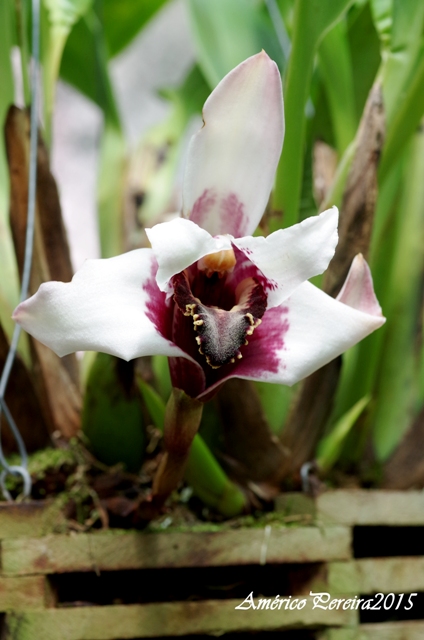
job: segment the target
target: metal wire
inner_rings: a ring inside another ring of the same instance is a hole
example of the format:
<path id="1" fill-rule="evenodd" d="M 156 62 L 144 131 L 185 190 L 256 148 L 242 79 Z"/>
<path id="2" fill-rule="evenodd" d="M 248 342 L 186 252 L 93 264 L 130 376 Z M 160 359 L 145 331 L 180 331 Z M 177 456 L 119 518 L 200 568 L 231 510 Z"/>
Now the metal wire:
<path id="1" fill-rule="evenodd" d="M 38 118 L 39 97 L 38 92 L 38 78 L 40 51 L 40 0 L 32 0 L 32 45 L 30 140 L 29 177 L 28 193 L 27 222 L 23 271 L 20 298 L 21 303 L 27 298 L 32 264 L 33 245 L 35 218 L 37 170 Z M 10 347 L 0 380 L 0 428 L 2 412 L 3 411 L 17 443 L 22 464 L 10 466 L 4 458 L 0 438 L 0 463 L 4 469 L 0 476 L 0 488 L 7 501 L 12 499 L 4 484 L 7 475 L 21 475 L 23 480 L 23 496 L 27 497 L 31 491 L 31 479 L 27 469 L 27 455 L 26 448 L 15 422 L 5 401 L 5 392 L 15 358 L 21 329 L 20 325 L 15 325 Z"/>

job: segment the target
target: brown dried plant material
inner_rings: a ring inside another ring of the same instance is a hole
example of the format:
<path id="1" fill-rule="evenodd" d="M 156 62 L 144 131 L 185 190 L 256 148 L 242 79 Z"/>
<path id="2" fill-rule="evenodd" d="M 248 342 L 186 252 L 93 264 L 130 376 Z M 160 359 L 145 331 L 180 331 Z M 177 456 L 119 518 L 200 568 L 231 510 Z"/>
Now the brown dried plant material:
<path id="1" fill-rule="evenodd" d="M 264 493 L 269 493 L 274 477 L 278 476 L 279 470 L 285 458 L 283 449 L 278 439 L 271 431 L 264 415 L 260 399 L 255 387 L 251 381 L 240 379 L 231 379 L 226 382 L 218 393 L 217 400 L 224 432 L 226 454 L 233 463 L 230 472 L 241 482 L 247 484 L 251 483 L 260 484 L 264 483 Z"/>
<path id="2" fill-rule="evenodd" d="M 42 413 L 39 401 L 31 378 L 24 364 L 17 354 L 14 362 L 5 396 L 6 401 L 26 446 L 29 451 L 34 451 L 47 445 L 49 441 L 49 434 Z M 3 448 L 7 455 L 17 450 L 17 446 L 4 414 L 1 419 L 2 423 L 1 434 Z M 0 324 L 0 370 L 2 370 L 6 360 L 9 346 L 5 333 Z"/>
<path id="3" fill-rule="evenodd" d="M 332 147 L 319 140 L 315 142 L 313 150 L 313 185 L 314 197 L 319 208 L 325 200 L 329 189 L 336 173 L 338 160 L 336 151 Z"/>
<path id="4" fill-rule="evenodd" d="M 358 253 L 362 253 L 366 259 L 368 253 L 378 192 L 377 171 L 385 135 L 385 120 L 381 85 L 377 82 L 373 86 L 369 94 L 368 98 L 356 137 L 356 147 L 351 167 L 348 176 L 342 200 L 339 225 L 339 240 L 335 254 L 325 274 L 323 289 L 331 296 L 337 296 L 347 275 L 353 259 Z"/>
<path id="5" fill-rule="evenodd" d="M 394 490 L 404 490 L 412 488 L 424 488 L 424 459 L 423 455 L 424 445 L 424 408 L 418 415 L 410 428 L 406 433 L 402 441 L 386 464 L 383 470 L 383 479 L 382 486 L 387 489 Z"/>
<path id="6" fill-rule="evenodd" d="M 376 82 L 369 93 L 355 141 L 356 148 L 348 176 L 341 206 L 339 228 L 339 240 L 334 257 L 329 266 L 324 278 L 323 290 L 333 297 L 337 295 L 346 277 L 353 259 L 359 253 L 367 256 L 370 242 L 378 189 L 377 180 L 377 171 L 384 140 L 385 122 L 381 86 Z M 303 463 L 311 459 L 330 415 L 339 377 L 341 358 L 337 358 L 305 379 L 282 434 L 281 443 L 290 453 L 280 470 L 281 479 L 298 472 Z"/>
<path id="7" fill-rule="evenodd" d="M 37 155 L 37 189 L 34 252 L 30 283 L 30 293 L 34 294 L 42 283 L 51 280 L 70 281 L 73 274 L 66 234 L 62 219 L 57 187 L 49 167 L 48 151 L 39 135 Z M 61 359 L 48 348 L 31 338 L 31 346 L 34 369 L 34 382 L 42 407 L 43 415 L 50 432 L 59 430 L 64 437 L 69 438 L 76 434 L 80 426 L 81 396 L 79 388 L 78 365 L 74 354 Z M 11 193 L 10 220 L 20 274 L 22 275 L 26 231 L 28 188 L 29 150 L 29 134 L 30 130 L 29 113 L 12 106 L 8 113 L 5 126 L 6 146 L 9 168 Z"/>

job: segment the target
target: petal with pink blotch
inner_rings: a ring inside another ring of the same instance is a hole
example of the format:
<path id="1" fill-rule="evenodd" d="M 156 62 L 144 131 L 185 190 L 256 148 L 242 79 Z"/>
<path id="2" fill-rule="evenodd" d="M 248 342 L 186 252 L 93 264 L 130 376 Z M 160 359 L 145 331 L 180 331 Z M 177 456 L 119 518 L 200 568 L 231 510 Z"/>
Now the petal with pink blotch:
<path id="1" fill-rule="evenodd" d="M 80 350 L 90 350 L 104 352 L 128 360 L 144 355 L 162 354 L 170 356 L 187 356 L 170 339 L 170 313 L 165 301 L 165 294 L 159 291 L 155 279 L 157 264 L 151 249 L 139 249 L 114 258 L 99 260 L 88 260 L 75 275 L 70 283 L 50 282 L 41 285 L 37 293 L 17 307 L 13 317 L 26 331 L 61 356 Z"/>
<path id="2" fill-rule="evenodd" d="M 236 237 L 252 234 L 263 215 L 273 183 L 275 172 L 281 152 L 284 134 L 284 114 L 280 74 L 275 63 L 263 51 L 241 63 L 221 81 L 206 101 L 203 111 L 204 127 L 191 139 L 185 169 L 183 189 L 183 214 L 213 235 L 228 233 Z"/>
<path id="3" fill-rule="evenodd" d="M 357 256 L 354 260 L 346 281 L 337 299 L 332 298 L 308 282 L 302 283 L 282 305 L 268 310 L 263 317 L 261 325 L 256 328 L 247 346 L 242 349 L 243 357 L 232 370 L 226 369 L 226 375 L 219 379 L 219 383 L 228 378 L 235 377 L 292 385 L 317 370 L 383 325 L 385 321 L 373 290 L 372 279 L 368 266 L 362 256 Z M 218 380 L 208 388 L 208 392 L 218 384 Z"/>

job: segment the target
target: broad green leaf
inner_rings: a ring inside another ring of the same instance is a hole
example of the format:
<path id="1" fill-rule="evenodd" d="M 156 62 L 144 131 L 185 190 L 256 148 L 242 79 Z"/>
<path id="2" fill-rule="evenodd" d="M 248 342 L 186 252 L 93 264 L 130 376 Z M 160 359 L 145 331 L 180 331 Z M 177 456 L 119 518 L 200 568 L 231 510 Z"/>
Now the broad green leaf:
<path id="1" fill-rule="evenodd" d="M 262 4 L 256 0 L 213 0 L 188 0 L 188 4 L 194 40 L 198 54 L 198 62 L 211 88 L 215 87 L 226 74 L 245 59 L 259 52 L 262 48 L 281 65 L 283 61 L 281 49 L 278 43 L 275 31 L 271 23 L 269 15 L 265 10 Z"/>
<path id="2" fill-rule="evenodd" d="M 382 73 L 384 102 L 387 122 L 389 126 L 400 104 L 403 100 L 407 91 L 411 72 L 416 64 L 421 45 L 424 20 L 424 2 L 420 0 L 393 0 L 393 20 L 390 47 Z"/>
<path id="3" fill-rule="evenodd" d="M 397 213 L 399 209 L 399 194 L 403 172 L 403 158 L 400 159 L 387 180 L 381 185 L 374 221 L 374 228 L 370 252 L 370 261 L 376 293 L 385 314 L 386 312 L 386 301 L 390 294 L 390 276 L 397 235 L 395 225 Z M 342 416 L 361 398 L 368 394 L 372 394 L 375 386 L 375 380 L 380 360 L 387 328 L 387 324 L 356 345 L 343 355 L 343 365 L 334 406 L 332 421 L 336 421 Z"/>
<path id="4" fill-rule="evenodd" d="M 156 384 L 160 395 L 163 401 L 167 402 L 170 396 L 172 390 L 172 386 L 169 369 L 168 360 L 167 356 L 158 355 L 152 356 L 152 367 L 154 374 Z"/>
<path id="5" fill-rule="evenodd" d="M 273 204 L 274 209 L 283 212 L 284 226 L 289 226 L 297 222 L 298 218 L 302 179 L 305 137 L 305 107 L 308 96 L 315 53 L 320 42 L 329 29 L 340 19 L 350 4 L 352 0 L 296 0 L 292 38 L 292 48 L 287 71 L 285 94 L 285 108 L 286 130 L 284 146 L 277 172 L 277 179 Z"/>
<path id="6" fill-rule="evenodd" d="M 287 417 L 291 401 L 296 391 L 297 387 L 290 387 L 262 382 L 255 382 L 255 386 L 258 392 L 266 419 L 272 432 L 278 434 L 283 430 L 284 424 Z"/>
<path id="7" fill-rule="evenodd" d="M 109 55 L 113 57 L 125 48 L 156 12 L 166 4 L 168 0 L 103 0 L 100 16 L 104 25 L 105 34 Z"/>
<path id="8" fill-rule="evenodd" d="M 345 414 L 338 420 L 331 430 L 318 444 L 316 457 L 319 466 L 324 472 L 328 472 L 337 462 L 342 451 L 346 439 L 360 416 L 370 400 L 369 395 L 360 400 Z"/>
<path id="9" fill-rule="evenodd" d="M 319 68 L 323 78 L 331 111 L 334 130 L 337 143 L 337 149 L 341 155 L 355 136 L 357 123 L 356 114 L 351 60 L 347 37 L 346 21 L 341 20 L 329 31 L 322 40 L 318 50 Z"/>
<path id="10" fill-rule="evenodd" d="M 112 88 L 108 70 L 108 61 L 107 48 L 103 26 L 95 10 L 91 8 L 76 24 L 68 37 L 63 54 L 60 71 L 61 77 L 74 86 L 99 106 L 104 112 L 106 118 L 116 129 L 120 129 L 120 120 Z"/>
<path id="11" fill-rule="evenodd" d="M 61 76 L 102 108 L 108 116 L 116 125 L 119 120 L 115 103 L 113 97 L 107 70 L 107 61 L 122 50 L 145 25 L 148 21 L 168 0 L 111 0 L 95 0 L 94 5 L 75 25 L 68 38 L 63 54 L 60 72 Z"/>
<path id="12" fill-rule="evenodd" d="M 301 196 L 299 206 L 299 222 L 309 217 L 317 214 L 317 207 L 314 195 L 313 178 L 313 149 L 309 140 L 306 149 L 303 172 L 301 190 Z"/>
<path id="13" fill-rule="evenodd" d="M 388 177 L 389 171 L 400 155 L 417 127 L 424 112 L 424 48 L 421 49 L 419 63 L 407 88 L 401 99 L 398 102 L 398 107 L 393 117 L 386 139 L 379 171 L 379 177 L 380 181 L 385 181 Z"/>
<path id="14" fill-rule="evenodd" d="M 82 428 L 90 443 L 90 447 L 96 457 L 105 464 L 112 465 L 122 462 L 130 472 L 136 472 L 140 469 L 144 456 L 146 441 L 144 428 L 143 405 L 138 391 L 133 380 L 132 364 L 106 354 L 98 353 L 90 371 L 85 392 L 82 416 Z"/>
<path id="15" fill-rule="evenodd" d="M 424 182 L 422 178 L 424 174 L 424 135 L 421 130 L 414 138 L 405 170 L 403 193 L 396 222 L 396 244 L 392 259 L 393 269 L 388 285 L 389 294 L 385 309 L 388 319 L 385 341 L 379 368 L 376 390 L 377 401 L 373 418 L 373 438 L 378 460 L 385 460 L 392 452 L 411 423 L 415 413 L 417 393 L 416 364 L 416 343 L 417 329 L 421 314 L 422 275 L 424 271 Z"/>
<path id="16" fill-rule="evenodd" d="M 384 48 L 388 48 L 390 44 L 391 38 L 393 17 L 392 13 L 393 7 L 393 0 L 370 0 L 371 11 L 375 26 Z"/>
<path id="17" fill-rule="evenodd" d="M 194 492 L 206 505 L 215 509 L 223 515 L 227 517 L 234 517 L 243 513 L 246 507 L 246 497 L 239 487 L 230 481 L 199 434 L 197 434 L 193 441 L 185 473 L 185 479 L 192 488 Z"/>
<path id="18" fill-rule="evenodd" d="M 334 127 L 328 96 L 323 80 L 316 67 L 316 71 L 313 75 L 311 85 L 311 99 L 315 112 L 313 118 L 309 119 L 307 123 L 307 131 L 306 135 L 307 145 L 314 144 L 316 140 L 324 142 L 332 148 L 336 148 L 336 143 L 334 131 Z"/>
<path id="19" fill-rule="evenodd" d="M 380 41 L 373 22 L 369 2 L 367 1 L 359 10 L 348 12 L 348 37 L 353 78 L 355 105 L 357 118 L 359 119 L 362 113 L 370 90 L 373 84 L 381 62 L 380 47 Z"/>
<path id="20" fill-rule="evenodd" d="M 163 431 L 166 406 L 165 403 L 160 396 L 151 386 L 141 379 L 138 378 L 137 382 L 144 401 L 145 405 L 154 425 L 158 430 Z"/>

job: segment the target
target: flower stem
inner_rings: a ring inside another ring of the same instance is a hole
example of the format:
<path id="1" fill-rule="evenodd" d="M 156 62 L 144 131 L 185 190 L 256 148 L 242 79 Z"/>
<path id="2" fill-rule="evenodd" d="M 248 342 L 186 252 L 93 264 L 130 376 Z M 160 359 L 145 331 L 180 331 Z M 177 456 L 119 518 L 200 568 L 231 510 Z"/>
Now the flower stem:
<path id="1" fill-rule="evenodd" d="M 199 428 L 203 410 L 203 403 L 190 397 L 181 390 L 174 387 L 166 408 L 164 428 L 164 453 L 154 480 L 151 499 L 156 508 L 162 506 L 171 493 L 183 478 L 192 442 Z"/>

